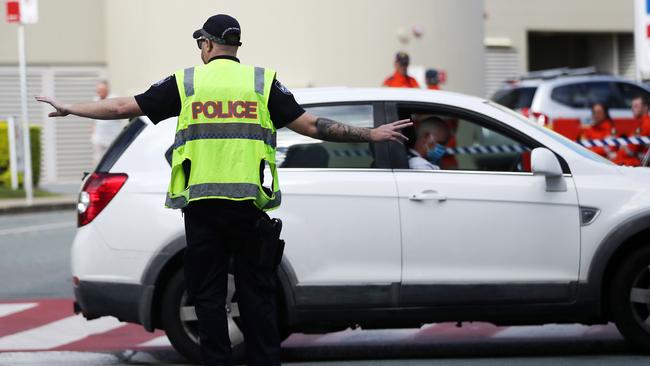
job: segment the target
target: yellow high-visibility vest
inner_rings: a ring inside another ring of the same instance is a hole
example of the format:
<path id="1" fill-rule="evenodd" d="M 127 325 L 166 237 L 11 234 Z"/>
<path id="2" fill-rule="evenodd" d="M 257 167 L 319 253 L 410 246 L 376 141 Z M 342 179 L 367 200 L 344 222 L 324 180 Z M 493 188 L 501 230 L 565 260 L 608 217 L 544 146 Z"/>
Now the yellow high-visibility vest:
<path id="1" fill-rule="evenodd" d="M 271 85 L 275 77 L 275 71 L 258 67 L 243 65 L 233 60 L 218 59 L 203 65 L 176 71 L 175 76 L 181 101 L 181 110 L 178 120 L 172 156 L 172 171 L 165 206 L 171 208 L 183 208 L 190 202 L 203 199 L 252 200 L 258 209 L 269 210 L 278 207 L 281 199 L 275 160 L 276 148 L 276 130 L 270 118 L 268 106 Z M 271 189 L 263 187 L 262 179 L 272 179 Z M 270 167 L 271 177 L 264 177 L 263 170 Z"/>

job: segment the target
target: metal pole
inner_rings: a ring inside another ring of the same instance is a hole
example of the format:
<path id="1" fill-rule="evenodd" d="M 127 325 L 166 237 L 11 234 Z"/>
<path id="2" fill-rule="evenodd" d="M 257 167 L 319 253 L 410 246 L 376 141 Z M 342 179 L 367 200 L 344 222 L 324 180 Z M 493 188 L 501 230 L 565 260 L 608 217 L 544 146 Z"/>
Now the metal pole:
<path id="1" fill-rule="evenodd" d="M 24 158 L 24 170 L 23 182 L 26 194 L 26 201 L 27 205 L 32 205 L 33 201 L 33 190 L 31 158 L 30 143 L 30 137 L 28 121 L 27 100 L 26 66 L 24 24 L 19 24 L 18 29 L 18 38 L 19 60 L 20 78 L 21 100 L 22 122 Z"/>
<path id="2" fill-rule="evenodd" d="M 18 189 L 18 176 L 17 155 L 16 136 L 15 123 L 14 118 L 11 116 L 7 118 L 8 130 L 9 153 L 9 157 L 10 161 L 9 163 L 11 180 L 11 188 L 14 190 Z"/>
<path id="3" fill-rule="evenodd" d="M 637 81 L 641 81 L 646 77 L 643 72 L 647 62 L 647 58 L 646 49 L 647 45 L 646 34 L 646 16 L 647 12 L 646 7 L 646 0 L 634 0 L 634 39 L 635 61 L 636 77 Z"/>

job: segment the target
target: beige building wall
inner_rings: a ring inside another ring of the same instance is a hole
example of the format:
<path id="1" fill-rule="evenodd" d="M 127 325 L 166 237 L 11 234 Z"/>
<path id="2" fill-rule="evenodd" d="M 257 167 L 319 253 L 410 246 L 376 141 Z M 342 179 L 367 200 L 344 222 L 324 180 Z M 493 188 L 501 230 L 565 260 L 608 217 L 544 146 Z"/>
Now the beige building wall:
<path id="1" fill-rule="evenodd" d="M 39 23 L 25 26 L 26 48 L 27 61 L 31 65 L 56 65 L 60 64 L 93 65 L 104 64 L 106 60 L 104 0 L 40 0 L 39 5 Z M 18 64 L 17 35 L 17 25 L 7 23 L 4 19 L 0 23 L 0 65 L 14 66 Z M 4 13 L 4 0 L 1 5 Z"/>
<path id="2" fill-rule="evenodd" d="M 336 0 L 326 1 L 274 0 L 225 1 L 221 0 L 39 0 L 40 23 L 26 26 L 29 95 L 48 94 L 69 102 L 89 100 L 93 97 L 95 81 L 107 74 L 114 93 L 123 96 L 142 92 L 152 84 L 179 69 L 200 63 L 199 51 L 191 35 L 211 14 L 228 13 L 239 19 L 243 29 L 243 46 L 239 55 L 243 62 L 277 69 L 280 80 L 289 87 L 355 86 L 380 86 L 383 80 L 392 73 L 395 52 L 402 50 L 410 53 L 414 72 L 432 67 L 446 71 L 448 79 L 443 89 L 478 95 L 484 95 L 483 0 Z M 30 120 L 43 124 L 43 182 L 78 181 L 81 172 L 89 169 L 91 123 L 86 119 L 69 117 L 52 124 L 47 116 L 50 108 L 29 98 Z M 17 90 L 17 25 L 0 22 L 0 90 Z M 0 115 L 19 114 L 19 98 L 0 99 Z M 423 35 L 416 39 L 412 31 L 415 26 Z M 409 42 L 400 42 L 399 35 L 408 37 Z"/>
<path id="3" fill-rule="evenodd" d="M 283 0 L 271 1 L 255 0 L 249 1 L 193 0 L 191 7 L 185 2 L 171 0 L 106 0 L 106 54 L 109 76 L 116 92 L 123 95 L 141 92 L 151 84 L 181 68 L 200 63 L 199 51 L 191 37 L 192 32 L 200 27 L 210 14 L 225 13 L 235 16 L 241 23 L 243 44 L 239 56 L 243 62 L 277 69 L 279 80 L 290 87 L 325 86 L 378 86 L 393 70 L 393 58 L 396 51 L 405 50 L 411 54 L 412 64 L 443 69 L 448 73 L 448 82 L 445 89 L 479 95 L 483 94 L 484 73 L 483 68 L 483 0 L 365 0 L 297 1 Z M 414 26 L 422 27 L 423 35 L 420 39 L 411 38 L 408 44 L 400 43 L 397 36 L 400 31 L 409 33 Z"/>
<path id="4" fill-rule="evenodd" d="M 523 0 L 485 0 L 485 34 L 488 41 L 510 42 L 520 55 L 518 60 L 520 72 L 527 72 L 528 58 L 527 31 L 533 31 L 590 32 L 614 33 L 619 32 L 632 32 L 634 27 L 634 12 L 632 0 L 547 0 L 543 2 Z"/>

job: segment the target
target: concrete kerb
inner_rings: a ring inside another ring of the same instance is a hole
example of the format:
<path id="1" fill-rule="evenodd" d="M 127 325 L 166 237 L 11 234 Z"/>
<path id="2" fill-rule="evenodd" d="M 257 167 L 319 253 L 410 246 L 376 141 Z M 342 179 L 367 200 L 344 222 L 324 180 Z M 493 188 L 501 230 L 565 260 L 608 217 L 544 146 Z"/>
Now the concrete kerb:
<path id="1" fill-rule="evenodd" d="M 27 205 L 24 199 L 4 199 L 0 200 L 0 215 L 41 212 L 72 209 L 76 208 L 77 202 L 77 196 L 67 196 L 49 197 L 35 197 L 32 205 Z"/>

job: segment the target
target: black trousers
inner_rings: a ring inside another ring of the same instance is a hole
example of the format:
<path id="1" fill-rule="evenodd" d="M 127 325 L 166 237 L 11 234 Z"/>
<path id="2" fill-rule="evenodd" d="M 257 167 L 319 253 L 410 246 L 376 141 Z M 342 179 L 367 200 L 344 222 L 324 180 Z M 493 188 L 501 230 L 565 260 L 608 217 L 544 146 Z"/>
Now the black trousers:
<path id="1" fill-rule="evenodd" d="M 250 249 L 260 245 L 260 235 L 255 228 L 255 223 L 264 213 L 255 207 L 251 201 L 238 202 L 226 200 L 208 199 L 193 202 L 183 209 L 187 242 L 187 246 L 184 259 L 185 280 L 190 300 L 194 302 L 198 319 L 199 336 L 203 361 L 206 366 L 233 365 L 225 305 L 227 293 L 227 283 L 230 258 L 233 258 L 236 293 L 240 316 L 238 322 L 244 335 L 247 365 L 253 366 L 264 365 L 280 365 L 280 343 L 277 324 L 276 297 L 276 279 L 275 272 L 256 265 L 250 254 Z"/>

